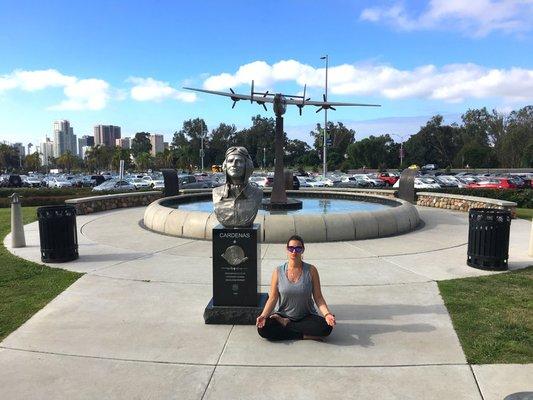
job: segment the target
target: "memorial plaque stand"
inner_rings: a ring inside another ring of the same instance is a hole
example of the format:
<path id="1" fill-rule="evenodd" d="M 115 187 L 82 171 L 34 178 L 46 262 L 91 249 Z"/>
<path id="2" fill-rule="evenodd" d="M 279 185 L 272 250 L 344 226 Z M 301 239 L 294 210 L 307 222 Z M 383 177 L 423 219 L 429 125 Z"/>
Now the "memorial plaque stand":
<path id="1" fill-rule="evenodd" d="M 249 228 L 228 228 L 218 225 L 213 229 L 212 241 L 213 257 L 213 297 L 204 311 L 204 320 L 206 324 L 225 324 L 254 325 L 257 317 L 262 311 L 268 297 L 266 294 L 258 293 L 258 288 L 260 276 L 260 245 L 258 241 L 259 224 Z"/>

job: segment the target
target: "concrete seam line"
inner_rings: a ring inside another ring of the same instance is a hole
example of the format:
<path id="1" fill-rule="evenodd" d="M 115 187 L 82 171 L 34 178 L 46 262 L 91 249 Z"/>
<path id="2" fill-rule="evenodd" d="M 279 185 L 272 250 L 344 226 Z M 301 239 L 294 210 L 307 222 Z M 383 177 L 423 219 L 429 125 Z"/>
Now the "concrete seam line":
<path id="1" fill-rule="evenodd" d="M 214 364 L 204 363 L 177 362 L 167 361 L 148 360 L 136 359 L 132 359 L 113 357 L 109 357 L 86 355 L 73 354 L 47 351 L 25 349 L 5 346 L 0 346 L 0 349 L 30 353 L 42 354 L 67 357 L 82 358 L 103 360 L 112 361 L 130 362 L 147 363 L 157 364 L 174 365 L 199 366 L 214 366 Z"/>
<path id="2" fill-rule="evenodd" d="M 475 382 L 480 395 L 483 400 L 486 398 L 484 397 L 480 386 L 474 371 L 471 364 L 468 364 Z"/>
<path id="3" fill-rule="evenodd" d="M 228 341 L 231 334 L 233 330 L 235 325 L 232 325 L 232 326 L 226 338 L 222 351 L 221 351 L 211 374 L 205 388 L 201 398 L 201 400 L 203 400 L 206 394 L 210 384 L 213 376 L 223 354 L 227 346 Z"/>

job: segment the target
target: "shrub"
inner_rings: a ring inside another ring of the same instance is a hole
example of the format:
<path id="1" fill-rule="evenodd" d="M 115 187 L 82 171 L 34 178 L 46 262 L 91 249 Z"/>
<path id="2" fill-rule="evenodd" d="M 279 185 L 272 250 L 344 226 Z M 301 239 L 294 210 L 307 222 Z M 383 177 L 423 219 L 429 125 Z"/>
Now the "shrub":
<path id="1" fill-rule="evenodd" d="M 515 202 L 519 208 L 533 208 L 533 189 L 494 189 L 460 188 L 448 188 L 444 189 L 422 189 L 417 191 L 444 193 L 456 194 L 468 196 L 484 197 L 508 201 Z"/>

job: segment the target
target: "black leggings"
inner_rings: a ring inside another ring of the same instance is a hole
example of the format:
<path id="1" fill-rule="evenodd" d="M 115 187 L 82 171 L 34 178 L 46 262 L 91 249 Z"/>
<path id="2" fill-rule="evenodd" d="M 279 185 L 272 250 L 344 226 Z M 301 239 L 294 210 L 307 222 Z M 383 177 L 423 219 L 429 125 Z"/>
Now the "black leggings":
<path id="1" fill-rule="evenodd" d="M 324 318 L 313 314 L 311 314 L 301 319 L 294 321 L 291 319 L 285 327 L 274 318 L 266 318 L 265 324 L 263 328 L 258 328 L 258 332 L 261 337 L 274 341 L 279 340 L 288 340 L 303 339 L 304 334 L 305 335 L 320 337 L 326 337 L 331 333 L 332 327 L 327 324 Z"/>

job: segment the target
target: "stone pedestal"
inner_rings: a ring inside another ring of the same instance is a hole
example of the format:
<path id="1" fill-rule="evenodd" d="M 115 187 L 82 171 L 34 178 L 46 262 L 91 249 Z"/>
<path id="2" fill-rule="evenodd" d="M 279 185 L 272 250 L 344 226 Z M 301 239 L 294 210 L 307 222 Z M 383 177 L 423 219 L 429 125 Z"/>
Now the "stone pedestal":
<path id="1" fill-rule="evenodd" d="M 254 324 L 257 317 L 261 312 L 267 296 L 258 293 L 258 289 L 260 277 L 260 245 L 258 239 L 259 225 L 255 224 L 252 228 L 226 228 L 220 225 L 213 228 L 212 240 L 213 280 L 213 296 L 204 312 L 204 320 L 206 324 Z"/>

